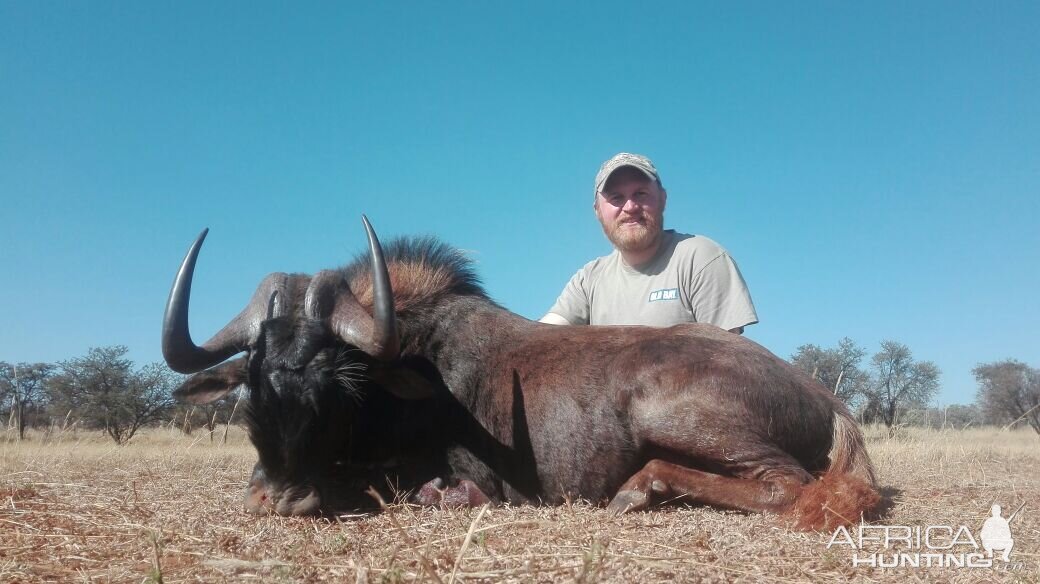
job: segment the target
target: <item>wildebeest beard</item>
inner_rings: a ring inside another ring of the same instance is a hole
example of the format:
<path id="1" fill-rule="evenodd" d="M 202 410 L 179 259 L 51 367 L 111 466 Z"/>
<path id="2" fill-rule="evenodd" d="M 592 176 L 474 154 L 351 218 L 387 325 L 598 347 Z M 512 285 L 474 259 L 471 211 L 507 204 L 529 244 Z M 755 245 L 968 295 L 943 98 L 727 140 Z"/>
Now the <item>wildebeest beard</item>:
<path id="1" fill-rule="evenodd" d="M 245 412 L 246 428 L 259 456 L 246 493 L 246 510 L 257 513 L 273 512 L 284 515 L 309 515 L 372 508 L 377 502 L 365 492 L 371 485 L 387 495 L 411 489 L 443 469 L 443 448 L 430 439 L 434 417 L 432 404 L 399 399 L 384 391 L 368 374 L 381 367 L 361 351 L 330 338 L 319 322 L 278 318 L 263 322 L 257 344 L 248 358 L 247 384 L 251 389 Z"/>

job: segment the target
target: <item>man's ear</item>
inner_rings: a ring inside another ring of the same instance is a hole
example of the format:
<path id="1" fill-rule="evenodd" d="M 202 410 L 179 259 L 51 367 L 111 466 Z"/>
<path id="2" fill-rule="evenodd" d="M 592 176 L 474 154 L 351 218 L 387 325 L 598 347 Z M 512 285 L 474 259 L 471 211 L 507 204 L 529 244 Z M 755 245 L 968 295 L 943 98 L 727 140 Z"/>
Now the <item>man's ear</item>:
<path id="1" fill-rule="evenodd" d="M 173 396 L 179 401 L 200 405 L 210 403 L 223 397 L 232 390 L 245 383 L 247 376 L 247 357 L 242 357 L 203 371 L 192 376 L 173 392 Z"/>

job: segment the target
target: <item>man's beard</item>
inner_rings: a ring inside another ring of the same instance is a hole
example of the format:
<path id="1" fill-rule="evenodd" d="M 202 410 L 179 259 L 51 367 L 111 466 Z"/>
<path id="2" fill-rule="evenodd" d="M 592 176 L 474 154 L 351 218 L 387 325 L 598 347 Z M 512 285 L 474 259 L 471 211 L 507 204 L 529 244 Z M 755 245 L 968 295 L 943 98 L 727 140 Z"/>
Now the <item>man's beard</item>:
<path id="1" fill-rule="evenodd" d="M 649 248 L 657 243 L 662 233 L 663 213 L 654 214 L 641 213 L 640 215 L 619 217 L 610 225 L 601 222 L 604 233 L 617 249 L 624 252 L 638 252 Z"/>

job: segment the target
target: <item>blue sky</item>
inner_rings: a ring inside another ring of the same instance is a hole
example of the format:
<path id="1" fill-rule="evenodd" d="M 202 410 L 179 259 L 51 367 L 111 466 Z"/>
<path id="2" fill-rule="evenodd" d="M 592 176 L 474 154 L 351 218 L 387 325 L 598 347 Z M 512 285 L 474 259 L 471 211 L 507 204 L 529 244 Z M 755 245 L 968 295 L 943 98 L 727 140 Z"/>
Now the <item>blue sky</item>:
<path id="1" fill-rule="evenodd" d="M 601 161 L 621 150 L 653 157 L 669 192 L 666 226 L 711 237 L 731 250 L 748 282 L 761 319 L 747 335 L 786 358 L 803 342 L 831 346 L 847 335 L 873 352 L 882 339 L 896 339 L 943 369 L 941 403 L 970 402 L 976 389 L 970 371 L 977 363 L 1014 357 L 1040 367 L 1038 288 L 1040 274 L 1040 9 L 1036 3 L 751 3 L 739 5 L 660 3 L 637 9 L 631 3 L 387 3 L 343 4 L 30 2 L 0 2 L 0 257 L 5 275 L 0 291 L 0 361 L 55 361 L 80 355 L 90 347 L 124 343 L 138 362 L 158 360 L 161 311 L 178 261 L 202 226 L 212 228 L 196 274 L 191 323 L 196 337 L 208 336 L 239 310 L 268 271 L 312 271 L 344 263 L 363 247 L 360 213 L 368 214 L 383 239 L 402 234 L 433 234 L 470 252 L 491 296 L 530 319 L 540 317 L 578 266 L 610 249 L 591 211 L 593 177 Z"/>

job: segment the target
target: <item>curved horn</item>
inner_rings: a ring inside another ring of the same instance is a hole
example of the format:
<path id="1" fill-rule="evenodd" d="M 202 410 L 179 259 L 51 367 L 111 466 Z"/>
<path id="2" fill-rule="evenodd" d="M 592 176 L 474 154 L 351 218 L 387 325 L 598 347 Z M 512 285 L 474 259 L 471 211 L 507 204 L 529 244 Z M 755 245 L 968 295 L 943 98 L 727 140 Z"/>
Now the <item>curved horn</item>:
<path id="1" fill-rule="evenodd" d="M 387 268 L 379 242 L 367 218 L 362 216 L 369 242 L 373 304 L 373 316 L 369 315 L 359 303 L 340 272 L 328 270 L 320 272 L 313 277 L 306 293 L 305 312 L 311 318 L 327 320 L 332 332 L 344 341 L 359 348 L 366 353 L 380 360 L 387 361 L 395 359 L 400 350 L 394 311 L 394 301 Z"/>
<path id="2" fill-rule="evenodd" d="M 387 360 L 395 358 L 399 352 L 399 344 L 394 307 L 394 300 L 387 266 L 377 237 L 367 217 L 362 215 L 363 224 L 365 228 L 369 243 L 373 289 L 373 315 L 374 327 L 372 342 L 379 350 L 382 359 Z"/>
<path id="3" fill-rule="evenodd" d="M 286 274 L 276 273 L 268 275 L 261 283 L 250 302 L 239 314 L 202 346 L 196 346 L 191 338 L 188 324 L 189 302 L 194 269 L 199 252 L 209 229 L 204 229 L 189 249 L 174 280 L 164 312 L 162 334 L 162 349 L 164 358 L 171 369 L 181 373 L 193 373 L 215 365 L 248 348 L 249 342 L 256 337 L 272 294 L 284 290 L 287 279 Z"/>

